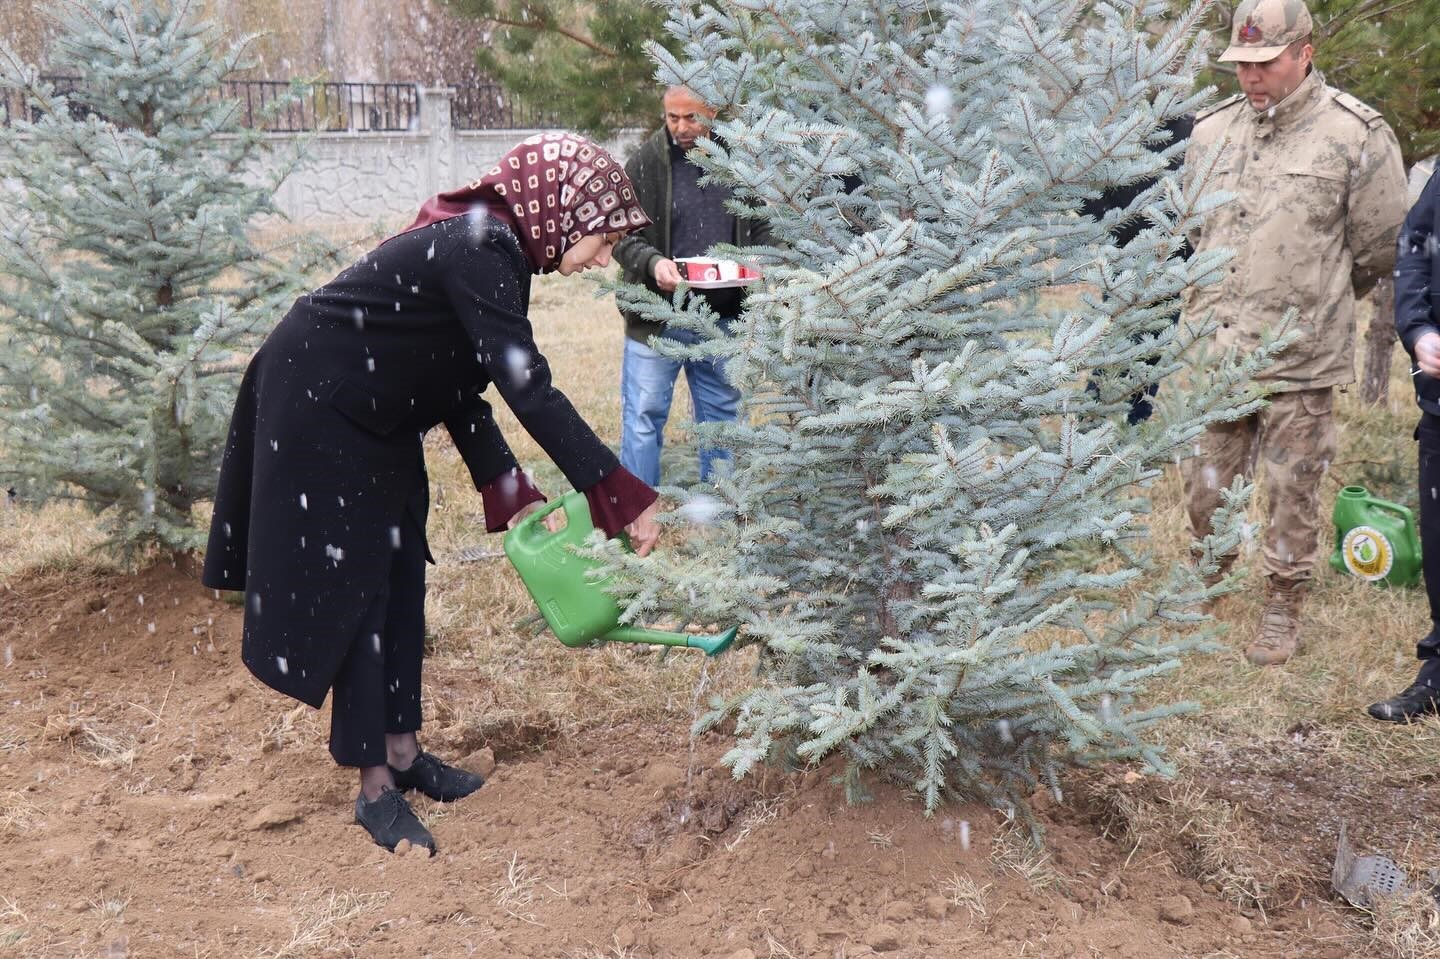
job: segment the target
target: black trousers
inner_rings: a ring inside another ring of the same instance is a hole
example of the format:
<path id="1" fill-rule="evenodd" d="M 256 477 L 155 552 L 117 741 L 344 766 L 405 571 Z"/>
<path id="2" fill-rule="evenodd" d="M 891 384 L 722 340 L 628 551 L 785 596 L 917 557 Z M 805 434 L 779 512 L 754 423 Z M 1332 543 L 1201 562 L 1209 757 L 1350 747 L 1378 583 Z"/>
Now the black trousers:
<path id="1" fill-rule="evenodd" d="M 421 728 L 421 675 L 424 639 L 424 603 L 427 550 L 423 523 L 428 507 L 428 485 L 423 483 L 407 501 L 398 525 L 392 531 L 392 562 L 388 580 L 376 594 L 332 686 L 332 721 L 329 747 L 332 756 L 341 766 L 358 767 L 383 766 L 386 762 L 385 734 L 415 732 Z"/>
<path id="2" fill-rule="evenodd" d="M 1428 635 L 1417 644 L 1417 657 L 1421 659 L 1440 657 L 1440 416 L 1424 412 L 1415 433 L 1418 444 L 1419 501 L 1420 505 L 1419 527 L 1422 555 L 1422 569 L 1428 597 L 1432 627 Z"/>

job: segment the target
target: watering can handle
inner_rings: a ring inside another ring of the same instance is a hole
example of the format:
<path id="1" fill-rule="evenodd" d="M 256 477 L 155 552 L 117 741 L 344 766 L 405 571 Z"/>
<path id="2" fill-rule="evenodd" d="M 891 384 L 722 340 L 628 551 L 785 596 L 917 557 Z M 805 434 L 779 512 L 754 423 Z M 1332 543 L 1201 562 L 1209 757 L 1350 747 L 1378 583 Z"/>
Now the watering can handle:
<path id="1" fill-rule="evenodd" d="M 1405 522 L 1407 532 L 1414 542 L 1418 542 L 1418 538 L 1413 513 L 1409 508 L 1402 505 L 1382 500 L 1374 500 L 1374 505 L 1378 508 L 1392 512 L 1400 516 Z"/>
<path id="2" fill-rule="evenodd" d="M 571 492 L 544 504 L 521 521 L 514 531 L 516 535 L 527 541 L 539 539 L 552 534 L 543 525 L 544 518 L 557 509 L 564 508 L 567 515 L 567 530 L 593 530 L 593 520 L 591 516 L 588 501 L 584 495 Z M 622 536 L 622 542 L 628 543 L 628 539 Z"/>
<path id="3" fill-rule="evenodd" d="M 543 504 L 537 509 L 520 521 L 512 532 L 518 538 L 525 540 L 538 539 L 550 533 L 543 525 L 544 518 L 553 511 L 565 505 L 563 496 L 560 498 Z"/>

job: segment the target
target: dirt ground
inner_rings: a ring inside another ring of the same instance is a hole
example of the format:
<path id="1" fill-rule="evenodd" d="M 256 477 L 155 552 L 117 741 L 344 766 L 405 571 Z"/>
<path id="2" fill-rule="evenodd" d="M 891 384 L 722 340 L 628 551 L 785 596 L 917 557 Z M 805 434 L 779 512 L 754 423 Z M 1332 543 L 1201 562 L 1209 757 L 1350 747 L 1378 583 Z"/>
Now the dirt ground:
<path id="1" fill-rule="evenodd" d="M 1111 769 L 1087 778 L 1061 803 L 1039 803 L 1049 836 L 1048 857 L 1035 855 L 992 811 L 950 808 L 930 819 L 906 796 L 880 787 L 872 803 L 849 807 L 825 770 L 733 782 L 718 762 L 726 743 L 718 734 L 692 743 L 684 728 L 598 727 L 570 737 L 522 725 L 485 729 L 456 721 L 446 702 L 484 695 L 459 661 L 443 660 L 428 672 L 426 747 L 491 772 L 483 790 L 451 807 L 413 798 L 438 838 L 439 856 L 386 854 L 351 821 L 355 782 L 333 766 L 324 747 L 329 718 L 260 687 L 239 665 L 240 609 L 199 586 L 192 571 L 165 563 L 134 575 L 44 571 L 0 588 L 0 843 L 7 864 L 0 882 L 0 954 L 22 956 L 703 957 L 1110 957 L 1340 957 L 1362 955 L 1350 918 L 1329 900 L 1326 883 L 1336 820 L 1344 814 L 1379 816 L 1374 828 L 1396 843 L 1436 816 L 1436 800 L 1406 781 L 1357 789 L 1332 780 L 1320 752 L 1307 764 L 1303 729 L 1284 765 L 1270 748 L 1203 758 L 1204 782 L 1162 783 Z M 1200 787 L 1219 790 L 1235 817 L 1205 830 L 1144 831 L 1143 817 L 1178 808 Z"/>

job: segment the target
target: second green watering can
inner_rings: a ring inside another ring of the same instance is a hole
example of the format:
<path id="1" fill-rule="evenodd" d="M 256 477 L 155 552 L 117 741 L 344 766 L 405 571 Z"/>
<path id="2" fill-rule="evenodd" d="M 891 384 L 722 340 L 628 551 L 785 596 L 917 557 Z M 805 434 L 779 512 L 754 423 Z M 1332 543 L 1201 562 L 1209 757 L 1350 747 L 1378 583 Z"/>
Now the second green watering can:
<path id="1" fill-rule="evenodd" d="M 1365 487 L 1347 486 L 1340 491 L 1333 512 L 1336 546 L 1329 564 L 1338 571 L 1368 581 L 1390 586 L 1408 586 L 1417 583 L 1421 570 L 1421 553 L 1413 513 L 1406 507 L 1371 496 Z"/>
<path id="2" fill-rule="evenodd" d="M 584 493 L 572 492 L 526 517 L 504 536 L 504 549 L 552 631 L 565 646 L 578 647 L 603 642 L 620 642 L 697 648 L 713 656 L 729 648 L 739 631 L 735 626 L 717 636 L 700 636 L 620 625 L 619 604 L 605 591 L 603 581 L 594 581 L 586 575 L 598 564 L 576 553 L 571 547 L 581 545 L 594 529 Z M 544 524 L 544 518 L 556 509 L 564 509 L 567 522 L 565 529 L 551 533 Z"/>

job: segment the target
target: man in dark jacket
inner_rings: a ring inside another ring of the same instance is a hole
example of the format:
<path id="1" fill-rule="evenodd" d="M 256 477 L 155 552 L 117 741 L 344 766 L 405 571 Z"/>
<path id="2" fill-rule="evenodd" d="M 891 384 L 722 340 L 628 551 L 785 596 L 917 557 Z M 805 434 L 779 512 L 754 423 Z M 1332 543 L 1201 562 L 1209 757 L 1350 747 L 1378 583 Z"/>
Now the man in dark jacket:
<path id="1" fill-rule="evenodd" d="M 614 250 L 627 282 L 642 284 L 661 295 L 671 295 L 681 281 L 676 258 L 703 255 L 715 244 L 763 245 L 769 242 L 768 223 L 735 216 L 726 206 L 732 192 L 721 184 L 699 185 L 703 171 L 686 156 L 712 122 L 716 112 L 685 87 L 670 87 L 663 98 L 665 124 L 636 150 L 626 166 L 640 203 L 653 222 L 650 226 L 626 236 Z M 628 311 L 624 313 L 627 335 L 622 370 L 622 415 L 621 464 L 652 487 L 660 482 L 660 452 L 677 376 L 684 367 L 696 423 L 734 420 L 740 396 L 726 378 L 723 361 L 677 360 L 663 356 L 649 345 L 654 336 L 692 344 L 700 340 L 696 332 L 649 322 Z M 726 325 L 742 312 L 744 295 L 740 288 L 699 291 Z M 725 450 L 701 449 L 699 474 L 706 480 L 715 461 L 729 458 Z"/>
<path id="2" fill-rule="evenodd" d="M 1412 377 L 1422 414 L 1415 436 L 1419 444 L 1419 491 L 1422 562 L 1433 628 L 1416 646 L 1421 665 L 1414 683 L 1394 697 L 1368 706 L 1368 714 L 1382 721 L 1407 722 L 1428 713 L 1440 712 L 1440 500 L 1435 493 L 1440 486 L 1440 170 L 1436 170 L 1403 223 L 1398 242 L 1395 278 L 1395 321 L 1399 337 L 1413 360 Z"/>
<path id="3" fill-rule="evenodd" d="M 1106 190 L 1098 197 L 1082 205 L 1081 214 L 1098 221 L 1112 210 L 1124 210 L 1157 182 L 1157 177 L 1147 177 L 1132 183 L 1117 185 Z M 1186 114 L 1167 121 L 1162 128 L 1170 135 L 1162 141 L 1149 144 L 1151 151 L 1159 152 L 1179 143 L 1188 142 L 1194 123 L 1194 115 Z M 1152 383 L 1149 387 L 1133 394 L 1126 420 L 1132 426 L 1150 418 L 1153 411 L 1151 400 L 1158 392 L 1158 384 Z M 1111 231 L 1114 245 L 1123 248 L 1137 238 L 1146 224 L 1143 218 L 1137 216 L 1122 222 Z M 1167 166 L 1174 173 L 1182 168 L 1184 152 L 1176 152 Z M 1188 259 L 1191 251 L 1187 241 L 1174 255 L 1180 259 Z M 1172 324 L 1180 318 L 1178 298 L 1171 319 Z M 1093 378 L 1088 388 L 1098 393 L 1098 384 Z"/>

